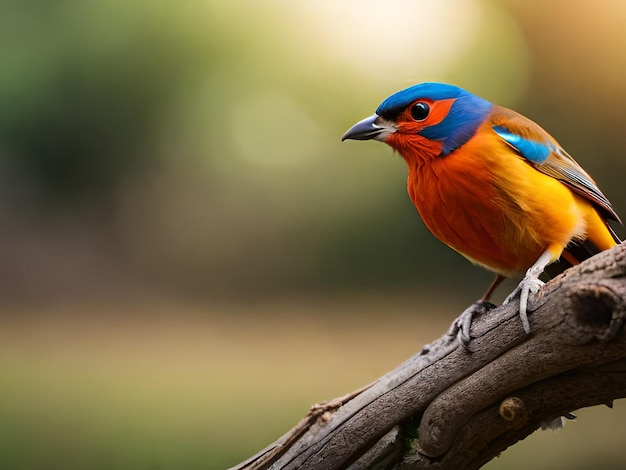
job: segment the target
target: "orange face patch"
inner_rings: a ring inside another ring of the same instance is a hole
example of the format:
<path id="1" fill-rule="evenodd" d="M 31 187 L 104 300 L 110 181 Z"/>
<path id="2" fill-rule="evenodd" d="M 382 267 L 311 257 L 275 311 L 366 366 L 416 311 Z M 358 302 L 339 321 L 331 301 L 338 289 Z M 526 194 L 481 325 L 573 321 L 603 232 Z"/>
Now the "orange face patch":
<path id="1" fill-rule="evenodd" d="M 396 121 L 399 133 L 416 134 L 425 128 L 439 124 L 445 119 L 456 99 L 455 98 L 440 100 L 434 100 L 426 99 L 419 99 L 411 103 L 398 117 Z M 412 108 L 418 103 L 424 103 L 429 106 L 430 111 L 427 117 L 423 120 L 415 120 L 411 113 Z"/>

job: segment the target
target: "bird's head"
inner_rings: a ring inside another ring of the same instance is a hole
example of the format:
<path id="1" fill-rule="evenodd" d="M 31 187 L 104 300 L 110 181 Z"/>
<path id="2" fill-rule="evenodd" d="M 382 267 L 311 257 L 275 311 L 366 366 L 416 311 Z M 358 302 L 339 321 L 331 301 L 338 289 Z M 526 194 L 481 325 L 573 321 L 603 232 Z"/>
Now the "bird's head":
<path id="1" fill-rule="evenodd" d="M 414 154 L 428 154 L 432 156 L 447 155 L 457 149 L 473 136 L 480 124 L 485 120 L 492 108 L 491 103 L 456 86 L 438 83 L 423 83 L 407 88 L 392 95 L 383 101 L 376 110 L 376 114 L 364 119 L 353 126 L 345 133 L 342 139 L 365 140 L 373 139 L 385 142 L 399 152 L 405 159 Z"/>

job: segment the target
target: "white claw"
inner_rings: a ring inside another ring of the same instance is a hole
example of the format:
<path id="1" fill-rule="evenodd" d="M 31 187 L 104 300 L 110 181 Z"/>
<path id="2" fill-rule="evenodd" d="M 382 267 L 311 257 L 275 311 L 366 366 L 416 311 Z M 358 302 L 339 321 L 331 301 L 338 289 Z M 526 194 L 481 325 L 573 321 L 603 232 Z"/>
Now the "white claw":
<path id="1" fill-rule="evenodd" d="M 524 329 L 528 335 L 531 331 L 527 313 L 528 309 L 527 310 L 528 305 L 529 295 L 537 293 L 544 283 L 536 277 L 525 277 L 518 286 L 520 293 L 519 315 Z"/>
<path id="2" fill-rule="evenodd" d="M 480 300 L 475 302 L 463 311 L 459 317 L 454 320 L 446 335 L 449 342 L 455 339 L 464 347 L 466 348 L 471 338 L 470 333 L 471 326 L 474 316 L 478 314 L 484 313 L 491 308 L 487 302 Z"/>
<path id="3" fill-rule="evenodd" d="M 459 317 L 455 320 L 451 330 L 457 330 L 457 337 L 460 344 L 465 345 L 470 341 L 470 330 L 473 317 L 477 309 L 475 304 L 473 304 L 464 310 Z"/>
<path id="4" fill-rule="evenodd" d="M 519 315 L 525 332 L 529 334 L 531 330 L 527 314 L 528 310 L 528 302 L 530 294 L 536 294 L 544 284 L 538 277 L 551 259 L 551 255 L 550 251 L 545 251 L 531 268 L 527 271 L 525 276 L 522 280 L 509 296 L 508 295 L 503 304 L 507 304 L 519 295 L 520 299 L 519 308 Z"/>

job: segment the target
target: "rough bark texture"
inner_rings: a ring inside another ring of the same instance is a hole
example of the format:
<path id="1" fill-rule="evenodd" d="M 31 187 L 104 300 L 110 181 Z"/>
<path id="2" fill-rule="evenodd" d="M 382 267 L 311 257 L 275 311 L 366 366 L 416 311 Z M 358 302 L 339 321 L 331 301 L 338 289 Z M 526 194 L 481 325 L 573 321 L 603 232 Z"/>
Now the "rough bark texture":
<path id="1" fill-rule="evenodd" d="M 263 469 L 476 469 L 547 422 L 578 408 L 602 404 L 611 405 L 612 400 L 626 396 L 626 244 L 596 256 L 551 281 L 530 301 L 532 334 L 524 334 L 515 302 L 492 310 L 475 318 L 471 330 L 471 340 L 466 348 L 444 336 L 372 384 L 346 396 L 316 405 L 296 427 L 255 456 L 233 468 L 242 470 Z"/>

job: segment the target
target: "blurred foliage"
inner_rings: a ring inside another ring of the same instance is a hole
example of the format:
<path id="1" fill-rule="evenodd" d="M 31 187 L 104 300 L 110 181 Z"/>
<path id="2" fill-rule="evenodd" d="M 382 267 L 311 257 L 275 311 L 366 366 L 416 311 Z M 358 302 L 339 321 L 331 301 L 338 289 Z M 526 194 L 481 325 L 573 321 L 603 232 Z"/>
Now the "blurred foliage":
<path id="1" fill-rule="evenodd" d="M 0 19 L 1 55 L 4 71 L 0 80 L 0 134 L 3 146 L 3 159 L 10 160 L 8 167 L 18 167 L 25 178 L 32 178 L 42 202 L 62 196 L 66 201 L 94 192 L 110 191 L 124 179 L 153 164 L 159 155 L 153 148 L 159 125 L 172 101 L 199 73 L 199 65 L 218 64 L 210 43 L 196 40 L 193 26 L 188 20 L 189 13 L 158 2 L 84 2 L 73 0 L 62 0 L 53 2 L 27 1 L 4 2 Z M 198 64 L 193 58 L 205 56 L 206 64 Z"/>
<path id="2" fill-rule="evenodd" d="M 437 50 L 418 41 L 410 17 L 369 2 L 355 17 L 354 4 L 308 3 L 296 6 L 278 1 L 261 4 L 249 2 L 87 2 L 64 0 L 56 2 L 5 2 L 0 20 L 0 57 L 5 71 L 0 78 L 0 197 L 6 225 L 13 227 L 0 239 L 8 248 L 0 275 L 7 298 L 45 299 L 110 294 L 130 284 L 216 295 L 263 295 L 282 291 L 356 288 L 405 288 L 427 279 L 438 285 L 460 257 L 444 249 L 427 234 L 405 195 L 403 163 L 382 146 L 340 144 L 339 137 L 352 122 L 371 112 L 385 95 L 418 80 L 455 78 L 500 100 L 523 91 L 526 61 L 521 35 L 503 8 L 479 2 L 432 6 L 398 2 L 402 10 L 433 16 L 427 30 L 437 34 L 436 24 L 451 18 L 467 20 Z M 519 58 L 493 77 L 499 63 L 513 53 Z M 371 22 L 382 15 L 389 17 L 376 34 L 371 34 Z M 371 52 L 382 54 L 383 69 L 373 62 Z M 401 43 L 390 34 L 402 28 Z M 460 262 L 460 273 L 474 269 Z"/>
<path id="3" fill-rule="evenodd" d="M 477 1 L 413 2 L 396 0 L 396 10 L 371 2 L 307 2 L 296 5 L 283 2 L 99 2 L 61 1 L 4 1 L 0 18 L 0 170 L 0 199 L 5 225 L 12 227 L 0 239 L 9 248 L 0 261 L 0 278 L 7 297 L 41 299 L 110 295 L 129 285 L 214 296 L 269 295 L 280 292 L 356 289 L 446 288 L 446 278 L 460 280 L 472 299 L 489 278 L 428 235 L 405 194 L 403 162 L 379 143 L 339 143 L 339 137 L 349 125 L 371 112 L 382 98 L 402 87 L 424 80 L 453 81 L 497 102 L 515 107 L 544 124 L 596 176 L 619 210 L 623 205 L 611 179 L 624 163 L 617 156 L 625 138 L 609 121 L 618 118 L 621 107 L 605 105 L 626 100 L 617 76 L 624 70 L 617 18 L 625 9 L 617 7 L 614 15 L 590 9 L 595 22 L 590 22 L 585 1 L 575 5 Z M 572 36 L 567 22 L 552 25 L 548 19 L 566 13 L 571 25 L 586 17 L 579 48 L 569 48 Z M 590 88 L 605 99 L 577 99 Z M 440 24 L 457 25 L 443 35 Z M 569 61 L 555 60 L 562 54 L 571 56 Z M 538 7 L 548 12 L 536 17 Z"/>

